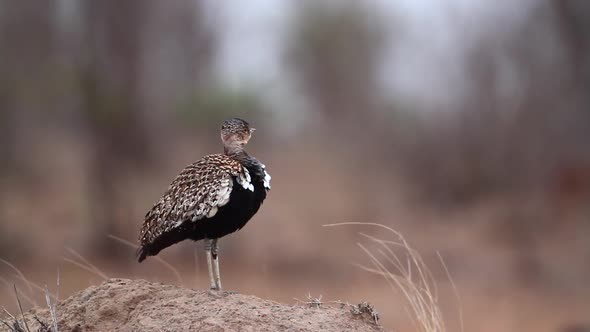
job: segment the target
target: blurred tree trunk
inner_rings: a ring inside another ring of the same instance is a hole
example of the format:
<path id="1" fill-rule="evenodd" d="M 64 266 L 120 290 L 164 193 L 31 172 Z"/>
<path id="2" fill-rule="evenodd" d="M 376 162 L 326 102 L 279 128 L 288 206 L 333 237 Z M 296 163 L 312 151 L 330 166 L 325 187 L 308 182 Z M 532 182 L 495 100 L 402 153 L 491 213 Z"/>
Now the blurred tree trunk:
<path id="1" fill-rule="evenodd" d="M 321 4 L 310 2 L 303 2 L 300 6 L 289 40 L 288 59 L 298 75 L 302 85 L 316 108 L 330 126 L 359 128 L 359 124 L 366 124 L 375 121 L 375 112 L 377 108 L 377 71 L 383 44 L 382 30 L 376 15 L 368 13 L 369 9 L 360 4 L 348 2 L 341 4 Z"/>
<path id="2" fill-rule="evenodd" d="M 216 37 L 213 26 L 208 25 L 207 19 L 203 5 L 203 1 L 185 0 L 166 2 L 151 0 L 145 8 L 148 24 L 144 24 L 143 32 L 148 38 L 143 48 L 144 56 L 143 63 L 144 69 L 141 74 L 143 95 L 141 106 L 148 121 L 149 130 L 171 138 L 178 134 L 178 128 L 175 117 L 170 116 L 173 111 L 193 98 L 197 93 L 211 82 L 211 69 L 213 65 Z M 165 140 L 154 140 L 156 148 L 167 150 L 169 142 Z"/>
<path id="3" fill-rule="evenodd" d="M 313 109 L 319 116 L 319 128 L 312 129 L 313 133 L 322 132 L 318 137 L 336 148 L 344 159 L 376 160 L 375 151 L 365 147 L 383 144 L 383 137 L 389 134 L 377 131 L 383 127 L 381 123 L 383 115 L 379 113 L 381 105 L 377 91 L 378 82 L 377 75 L 384 42 L 383 28 L 377 14 L 372 12 L 370 7 L 361 2 L 346 2 L 340 3 L 304 1 L 298 4 L 299 8 L 288 38 L 287 59 L 305 93 L 311 102 Z M 348 217 L 370 220 L 376 217 L 375 201 L 372 195 L 373 184 L 365 177 L 358 177 L 352 186 L 356 189 L 355 193 L 364 193 L 358 196 L 355 215 Z M 361 175 L 375 165 L 369 166 L 367 162 L 351 164 L 350 171 Z"/>
<path id="4" fill-rule="evenodd" d="M 110 233 L 117 233 L 117 225 L 128 223 L 126 219 L 131 215 L 128 204 L 129 200 L 118 188 L 124 187 L 125 175 L 151 159 L 149 136 L 145 129 L 140 104 L 139 86 L 138 82 L 141 63 L 141 34 L 145 7 L 145 3 L 140 0 L 119 1 L 113 0 L 100 1 L 86 1 L 85 6 L 87 56 L 88 62 L 83 65 L 81 90 L 86 124 L 94 149 L 90 175 L 92 228 L 92 237 L 98 251 L 109 256 L 112 246 L 106 236 Z"/>
<path id="5" fill-rule="evenodd" d="M 42 85 L 54 51 L 52 41 L 53 37 L 52 18 L 54 1 L 30 2 L 0 2 L 0 172 L 25 172 L 30 168 L 24 162 L 27 154 L 22 152 L 28 149 L 27 143 L 32 142 L 30 127 L 39 122 L 38 116 L 47 117 L 47 112 L 35 112 L 38 107 L 46 107 L 38 90 L 42 90 Z"/>
<path id="6" fill-rule="evenodd" d="M 112 247 L 106 235 L 110 233 L 122 233 L 132 227 L 135 234 L 141 220 L 129 220 L 133 214 L 131 210 L 132 194 L 126 186 L 137 175 L 150 170 L 158 160 L 156 154 L 159 148 L 169 148 L 160 142 L 162 137 L 176 137 L 171 125 L 169 111 L 178 101 L 193 93 L 200 83 L 208 79 L 208 68 L 213 57 L 212 49 L 213 37 L 211 30 L 205 27 L 198 2 L 188 1 L 164 3 L 156 1 L 131 0 L 122 2 L 114 0 L 98 1 L 87 0 L 84 4 L 84 28 L 87 53 L 82 56 L 81 85 L 83 103 L 82 107 L 87 130 L 94 148 L 90 174 L 92 233 L 96 246 L 103 253 L 108 254 Z"/>
<path id="7" fill-rule="evenodd" d="M 552 224 L 553 228 L 548 229 L 549 236 L 553 237 L 557 231 L 568 234 L 570 238 L 575 238 L 580 245 L 578 251 L 586 262 L 590 257 L 590 194 L 590 150 L 587 145 L 590 140 L 590 2 L 581 0 L 552 1 L 554 12 L 557 18 L 557 25 L 564 44 L 568 53 L 569 71 L 571 78 L 571 113 L 567 127 L 576 135 L 571 135 L 565 159 L 553 174 L 552 182 L 549 186 L 549 199 L 551 199 L 556 212 L 557 219 L 563 222 Z M 590 267 L 586 265 L 585 272 L 590 271 Z M 564 223 L 567 219 L 573 222 Z"/>
<path id="8" fill-rule="evenodd" d="M 563 37 L 565 45 L 569 54 L 569 61 L 573 70 L 572 75 L 586 83 L 589 78 L 589 69 L 590 64 L 588 60 L 590 49 L 590 23 L 588 23 L 590 19 L 590 5 L 587 1 L 573 0 L 552 1 L 554 12 L 557 18 L 558 29 Z"/>
<path id="9" fill-rule="evenodd" d="M 556 17 L 558 31 L 563 41 L 567 55 L 568 64 L 567 69 L 570 80 L 570 90 L 571 96 L 565 96 L 565 100 L 570 101 L 565 105 L 571 105 L 573 115 L 569 117 L 568 128 L 576 128 L 578 134 L 573 137 L 572 146 L 575 146 L 574 154 L 586 154 L 581 157 L 590 162 L 590 155 L 588 151 L 586 142 L 590 136 L 590 95 L 588 91 L 590 85 L 590 3 L 582 0 L 565 0 L 561 1 L 552 1 L 553 11 Z"/>

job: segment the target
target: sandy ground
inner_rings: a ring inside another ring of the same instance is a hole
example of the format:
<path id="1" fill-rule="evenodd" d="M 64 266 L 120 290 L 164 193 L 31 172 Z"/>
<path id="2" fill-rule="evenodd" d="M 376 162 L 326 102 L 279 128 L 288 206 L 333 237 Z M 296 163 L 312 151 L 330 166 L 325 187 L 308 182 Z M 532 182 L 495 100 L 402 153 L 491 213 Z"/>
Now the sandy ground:
<path id="1" fill-rule="evenodd" d="M 149 282 L 144 280 L 112 279 L 98 286 L 93 286 L 79 292 L 59 303 L 56 309 L 60 331 L 75 332 L 96 331 L 262 331 L 381 331 L 380 327 L 375 324 L 369 310 L 355 310 L 359 306 L 345 305 L 312 305 L 306 304 L 288 305 L 248 295 L 188 289 L 170 285 Z M 34 322 L 33 316 L 37 316 L 41 321 L 51 322 L 49 309 L 34 309 L 27 313 L 28 321 L 31 331 L 37 331 L 40 325 Z"/>

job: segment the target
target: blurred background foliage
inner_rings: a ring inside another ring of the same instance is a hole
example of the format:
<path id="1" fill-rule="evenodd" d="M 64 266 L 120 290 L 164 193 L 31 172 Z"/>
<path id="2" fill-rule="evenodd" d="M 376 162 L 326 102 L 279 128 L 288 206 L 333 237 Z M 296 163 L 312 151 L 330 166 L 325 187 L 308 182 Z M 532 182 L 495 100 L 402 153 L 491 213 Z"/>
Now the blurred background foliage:
<path id="1" fill-rule="evenodd" d="M 187 96 L 185 100 L 179 102 L 175 108 L 177 113 L 178 121 L 185 124 L 189 129 L 202 131 L 207 133 L 214 137 L 219 133 L 219 125 L 211 125 L 220 123 L 227 119 L 233 117 L 237 114 L 246 119 L 251 118 L 261 118 L 261 121 L 271 123 L 272 117 L 272 113 L 266 107 L 261 100 L 260 93 L 256 89 L 248 88 L 243 88 L 239 90 L 221 87 L 213 87 L 204 91 L 197 91 L 194 95 Z"/>
<path id="2" fill-rule="evenodd" d="M 383 290 L 385 283 L 347 264 L 364 259 L 355 245 L 357 228 L 325 232 L 321 224 L 345 221 L 381 222 L 399 230 L 436 265 L 435 250 L 443 253 L 465 301 L 466 331 L 554 331 L 581 320 L 585 324 L 590 306 L 590 148 L 590 4 L 582 0 L 524 1 L 501 6 L 488 2 L 446 1 L 254 1 L 250 2 L 103 0 L 0 1 L 0 258 L 11 261 L 39 283 L 48 283 L 57 267 L 61 268 L 65 295 L 100 280 L 61 260 L 67 248 L 73 248 L 114 276 L 139 277 L 175 282 L 153 262 L 136 265 L 132 249 L 111 240 L 110 234 L 135 242 L 141 219 L 180 168 L 204 155 L 221 151 L 218 130 L 223 118 L 244 117 L 258 129 L 249 150 L 267 165 L 275 181 L 268 201 L 247 229 L 224 240 L 224 268 L 241 277 L 226 281 L 236 290 L 285 301 L 314 290 L 334 299 L 371 299 L 384 314 L 386 326 L 404 329 L 400 298 Z M 190 244 L 181 244 L 162 253 L 190 280 L 196 267 L 199 279 L 189 285 L 206 288 L 206 276 Z M 445 297 L 442 301 L 452 328 L 459 324 L 451 312 L 458 305 Z M 0 281 L 13 282 L 13 270 L 0 264 Z M 0 300 L 10 306 L 10 287 L 0 291 Z M 449 289 L 442 271 L 436 271 L 443 292 Z"/>

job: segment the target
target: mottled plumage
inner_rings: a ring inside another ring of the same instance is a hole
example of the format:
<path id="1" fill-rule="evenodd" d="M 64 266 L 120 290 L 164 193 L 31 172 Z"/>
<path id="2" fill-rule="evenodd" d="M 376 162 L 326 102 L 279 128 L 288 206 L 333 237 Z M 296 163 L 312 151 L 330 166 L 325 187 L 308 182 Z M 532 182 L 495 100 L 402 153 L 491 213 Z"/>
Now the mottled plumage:
<path id="1" fill-rule="evenodd" d="M 217 212 L 218 208 L 224 206 L 228 202 L 233 185 L 232 176 L 240 179 L 244 186 L 252 186 L 249 182 L 249 172 L 239 162 L 224 155 L 217 154 L 206 156 L 185 168 L 175 179 L 161 198 L 146 215 L 144 225 L 141 230 L 140 241 L 143 244 L 151 243 L 163 234 L 170 231 L 174 228 L 181 226 L 184 222 L 196 222 L 207 217 L 213 217 Z"/>
<path id="2" fill-rule="evenodd" d="M 224 145 L 224 154 L 209 155 L 188 166 L 177 176 L 163 195 L 147 213 L 139 235 L 140 247 L 137 260 L 142 261 L 148 256 L 156 255 L 163 249 L 173 244 L 186 239 L 198 240 L 211 239 L 215 248 L 208 248 L 209 251 L 213 250 L 215 263 L 217 263 L 217 239 L 242 228 L 258 210 L 270 188 L 270 176 L 266 171 L 264 165 L 246 153 L 243 148 L 250 138 L 254 129 L 249 127 L 248 123 L 238 118 L 225 121 L 220 134 Z M 218 280 L 214 285 L 212 279 L 212 288 L 217 289 L 221 287 Z"/>

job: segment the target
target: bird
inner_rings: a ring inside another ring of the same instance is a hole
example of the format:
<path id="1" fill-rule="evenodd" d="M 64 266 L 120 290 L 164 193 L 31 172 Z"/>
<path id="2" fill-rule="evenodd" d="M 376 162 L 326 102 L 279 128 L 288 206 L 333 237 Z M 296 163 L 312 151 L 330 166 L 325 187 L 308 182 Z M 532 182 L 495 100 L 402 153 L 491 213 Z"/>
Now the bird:
<path id="1" fill-rule="evenodd" d="M 140 263 L 150 256 L 155 256 L 162 250 L 183 240 L 204 241 L 211 288 L 211 290 L 222 290 L 219 268 L 219 239 L 242 228 L 256 214 L 271 188 L 271 177 L 262 163 L 247 153 L 244 148 L 251 138 L 255 130 L 247 121 L 237 118 L 231 118 L 222 123 L 220 132 L 224 153 L 207 155 L 183 169 L 160 198 L 146 214 L 139 235 L 140 246 L 137 252 L 137 258 Z"/>

